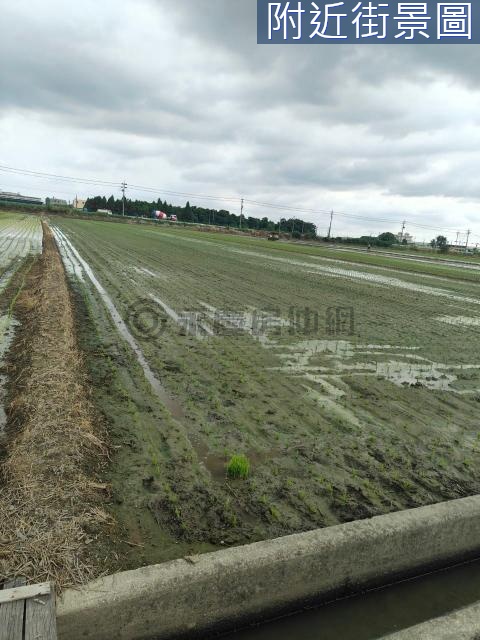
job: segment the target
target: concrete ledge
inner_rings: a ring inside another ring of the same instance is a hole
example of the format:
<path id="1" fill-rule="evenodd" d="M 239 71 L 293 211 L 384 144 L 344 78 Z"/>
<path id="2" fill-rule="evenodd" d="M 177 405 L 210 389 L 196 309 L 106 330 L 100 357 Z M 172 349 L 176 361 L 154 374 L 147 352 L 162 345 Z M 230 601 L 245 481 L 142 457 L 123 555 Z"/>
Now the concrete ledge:
<path id="1" fill-rule="evenodd" d="M 264 620 L 270 615 L 298 608 L 307 603 L 353 592 L 369 586 L 386 584 L 398 578 L 414 575 L 428 568 L 444 566 L 459 560 L 480 555 L 480 496 L 468 498 L 387 515 L 189 558 L 118 574 L 95 581 L 80 591 L 69 590 L 58 600 L 58 638 L 65 640 L 129 640 L 189 637 L 212 630 L 233 628 L 236 624 Z"/>
<path id="2" fill-rule="evenodd" d="M 414 626 L 397 633 L 386 636 L 383 640 L 480 640 L 480 602 L 476 604 L 456 611 L 448 615 L 437 618 L 431 621 Z"/>

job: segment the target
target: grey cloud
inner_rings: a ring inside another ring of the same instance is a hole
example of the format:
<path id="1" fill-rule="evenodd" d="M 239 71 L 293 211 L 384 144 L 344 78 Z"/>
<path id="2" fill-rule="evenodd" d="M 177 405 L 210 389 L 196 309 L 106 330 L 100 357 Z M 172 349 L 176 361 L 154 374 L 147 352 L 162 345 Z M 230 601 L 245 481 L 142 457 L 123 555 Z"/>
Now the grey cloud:
<path id="1" fill-rule="evenodd" d="M 333 200 L 340 194 L 348 202 L 350 193 L 368 193 L 372 202 L 386 196 L 393 216 L 403 209 L 395 198 L 409 202 L 432 197 L 479 200 L 476 178 L 480 161 L 474 142 L 478 142 L 480 96 L 478 89 L 480 52 L 474 47 L 351 46 L 256 46 L 256 0 L 107 0 L 101 3 L 85 2 L 85 13 L 75 4 L 75 16 L 61 0 L 30 0 L 44 12 L 29 11 L 27 0 L 9 4 L 1 18 L 4 30 L 0 45 L 0 119 L 33 117 L 55 132 L 73 133 L 82 158 L 94 157 L 102 173 L 107 162 L 112 170 L 132 170 L 135 183 L 149 183 L 140 173 L 155 175 L 154 166 L 169 167 L 168 178 L 186 190 L 244 193 L 273 200 L 283 193 L 293 204 L 314 199 L 316 191 Z M 20 147 L 28 152 L 30 141 L 19 132 Z M 468 163 L 459 163 L 457 155 L 468 153 Z M 17 25 L 22 24 L 22 41 Z"/>

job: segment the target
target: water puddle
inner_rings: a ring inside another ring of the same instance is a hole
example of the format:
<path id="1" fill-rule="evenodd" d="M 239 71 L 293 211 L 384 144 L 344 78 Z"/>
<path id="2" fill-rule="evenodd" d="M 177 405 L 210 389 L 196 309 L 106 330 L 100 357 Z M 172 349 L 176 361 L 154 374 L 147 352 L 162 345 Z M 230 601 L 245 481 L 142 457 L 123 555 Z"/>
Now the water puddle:
<path id="1" fill-rule="evenodd" d="M 13 318 L 7 315 L 5 315 L 0 317 L 0 370 L 5 357 L 13 341 L 14 337 L 15 329 L 18 324 Z M 7 421 L 7 416 L 5 410 L 5 400 L 7 377 L 0 373 L 0 439 L 2 438 Z"/>
<path id="2" fill-rule="evenodd" d="M 224 481 L 226 477 L 226 469 L 227 461 L 226 457 L 211 452 L 208 446 L 202 441 L 198 439 L 191 439 L 191 443 L 195 450 L 200 463 L 210 474 L 215 481 Z"/>
<path id="3" fill-rule="evenodd" d="M 460 316 L 438 316 L 437 320 L 444 323 L 456 326 L 473 327 L 480 327 L 480 317 Z"/>
<path id="4" fill-rule="evenodd" d="M 17 269 L 19 264 L 16 259 L 11 266 L 0 276 L 0 293 L 4 291 L 7 287 L 11 279 L 15 273 Z"/>
<path id="5" fill-rule="evenodd" d="M 209 472 L 214 480 L 224 482 L 227 478 L 227 468 L 229 457 L 225 455 L 221 455 L 212 452 L 206 444 L 199 439 L 195 439 L 191 441 L 195 449 L 200 462 Z M 268 460 L 270 460 L 282 454 L 281 450 L 277 448 L 273 448 L 267 452 L 262 452 L 252 449 L 247 449 L 244 453 L 249 460 L 252 471 L 261 466 Z"/>
<path id="6" fill-rule="evenodd" d="M 345 394 L 338 382 L 353 376 L 369 376 L 388 381 L 400 387 L 421 387 L 432 390 L 438 390 L 461 394 L 477 393 L 476 380 L 470 389 L 457 389 L 452 385 L 458 381 L 462 372 L 480 370 L 480 365 L 470 364 L 452 365 L 434 362 L 415 353 L 421 347 L 404 347 L 388 345 L 355 345 L 347 341 L 312 340 L 300 342 L 293 345 L 273 345 L 275 349 L 282 350 L 278 355 L 285 363 L 275 369 L 291 375 L 301 376 L 321 387 L 323 401 L 336 400 Z M 367 357 L 363 362 L 348 362 L 354 359 Z M 472 384 L 472 380 L 467 380 L 464 384 Z"/>
<path id="7" fill-rule="evenodd" d="M 81 264 L 66 244 L 65 239 L 59 231 L 57 234 L 55 229 L 53 231 L 62 259 L 63 263 L 68 274 L 83 283 L 84 279 L 84 272 Z"/>
<path id="8" fill-rule="evenodd" d="M 137 274 L 142 275 L 147 275 L 153 278 L 165 280 L 166 276 L 162 273 L 154 272 L 146 268 L 133 267 L 133 269 Z"/>

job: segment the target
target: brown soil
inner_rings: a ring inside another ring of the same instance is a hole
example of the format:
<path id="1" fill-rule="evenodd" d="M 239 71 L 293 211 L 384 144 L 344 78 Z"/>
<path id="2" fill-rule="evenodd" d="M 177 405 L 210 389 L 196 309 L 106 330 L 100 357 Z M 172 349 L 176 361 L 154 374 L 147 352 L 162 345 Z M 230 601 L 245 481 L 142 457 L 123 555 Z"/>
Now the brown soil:
<path id="1" fill-rule="evenodd" d="M 90 545 L 110 521 L 101 508 L 105 487 L 95 479 L 108 454 L 89 397 L 82 359 L 78 349 L 72 304 L 62 263 L 50 229 L 44 224 L 43 254 L 30 271 L 15 308 L 15 314 L 21 325 L 11 352 L 8 367 L 10 383 L 7 432 L 8 442 L 5 459 L 0 469 L 0 579 L 21 575 L 32 581 L 54 580 L 59 588 L 82 583 L 100 572 L 98 561 L 90 550 Z"/>

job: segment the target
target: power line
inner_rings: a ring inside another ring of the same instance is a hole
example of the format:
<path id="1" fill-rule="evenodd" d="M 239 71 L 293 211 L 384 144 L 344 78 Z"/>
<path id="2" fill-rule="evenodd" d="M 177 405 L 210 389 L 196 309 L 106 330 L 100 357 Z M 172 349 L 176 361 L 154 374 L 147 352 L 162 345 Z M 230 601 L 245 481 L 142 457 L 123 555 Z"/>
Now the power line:
<path id="1" fill-rule="evenodd" d="M 229 196 L 217 196 L 202 194 L 198 194 L 187 192 L 174 191 L 162 188 L 157 188 L 132 184 L 130 184 L 131 190 L 157 194 L 162 193 L 162 194 L 200 199 L 222 201 L 235 202 L 237 203 L 241 201 L 241 197 Z"/>
<path id="2" fill-rule="evenodd" d="M 284 211 L 293 212 L 298 214 L 327 215 L 331 216 L 331 210 L 296 207 L 275 203 L 268 203 L 235 196 L 218 196 L 170 190 L 159 187 L 153 187 L 133 184 L 129 184 L 128 188 L 133 191 L 139 191 L 147 193 L 164 194 L 172 196 L 194 198 L 198 199 L 236 203 L 240 203 L 243 212 L 243 205 L 248 204 L 252 206 Z M 0 172 L 11 174 L 28 176 L 34 178 L 97 186 L 120 188 L 125 199 L 124 187 L 128 187 L 125 182 L 110 181 L 92 178 L 81 178 L 12 167 L 8 165 L 0 164 Z M 397 224 L 408 225 L 416 228 L 437 231 L 456 233 L 457 229 L 427 225 L 411 221 L 401 221 L 383 217 L 374 217 L 342 211 L 335 211 L 335 216 L 353 220 L 373 222 L 381 222 L 392 225 Z"/>
<path id="3" fill-rule="evenodd" d="M 39 193 L 38 184 L 37 186 L 29 185 L 28 186 L 23 184 L 2 183 L 2 188 L 9 189 L 27 189 Z M 68 195 L 72 197 L 76 195 L 74 190 L 66 191 L 56 188 L 53 190 L 55 195 L 60 194 L 64 195 Z"/>
<path id="4" fill-rule="evenodd" d="M 42 172 L 20 169 L 15 168 L 0 164 L 0 170 L 1 172 L 46 179 L 53 179 L 63 181 L 108 186 L 117 186 L 118 182 L 105 181 L 97 179 L 81 178 L 77 178 Z"/>

